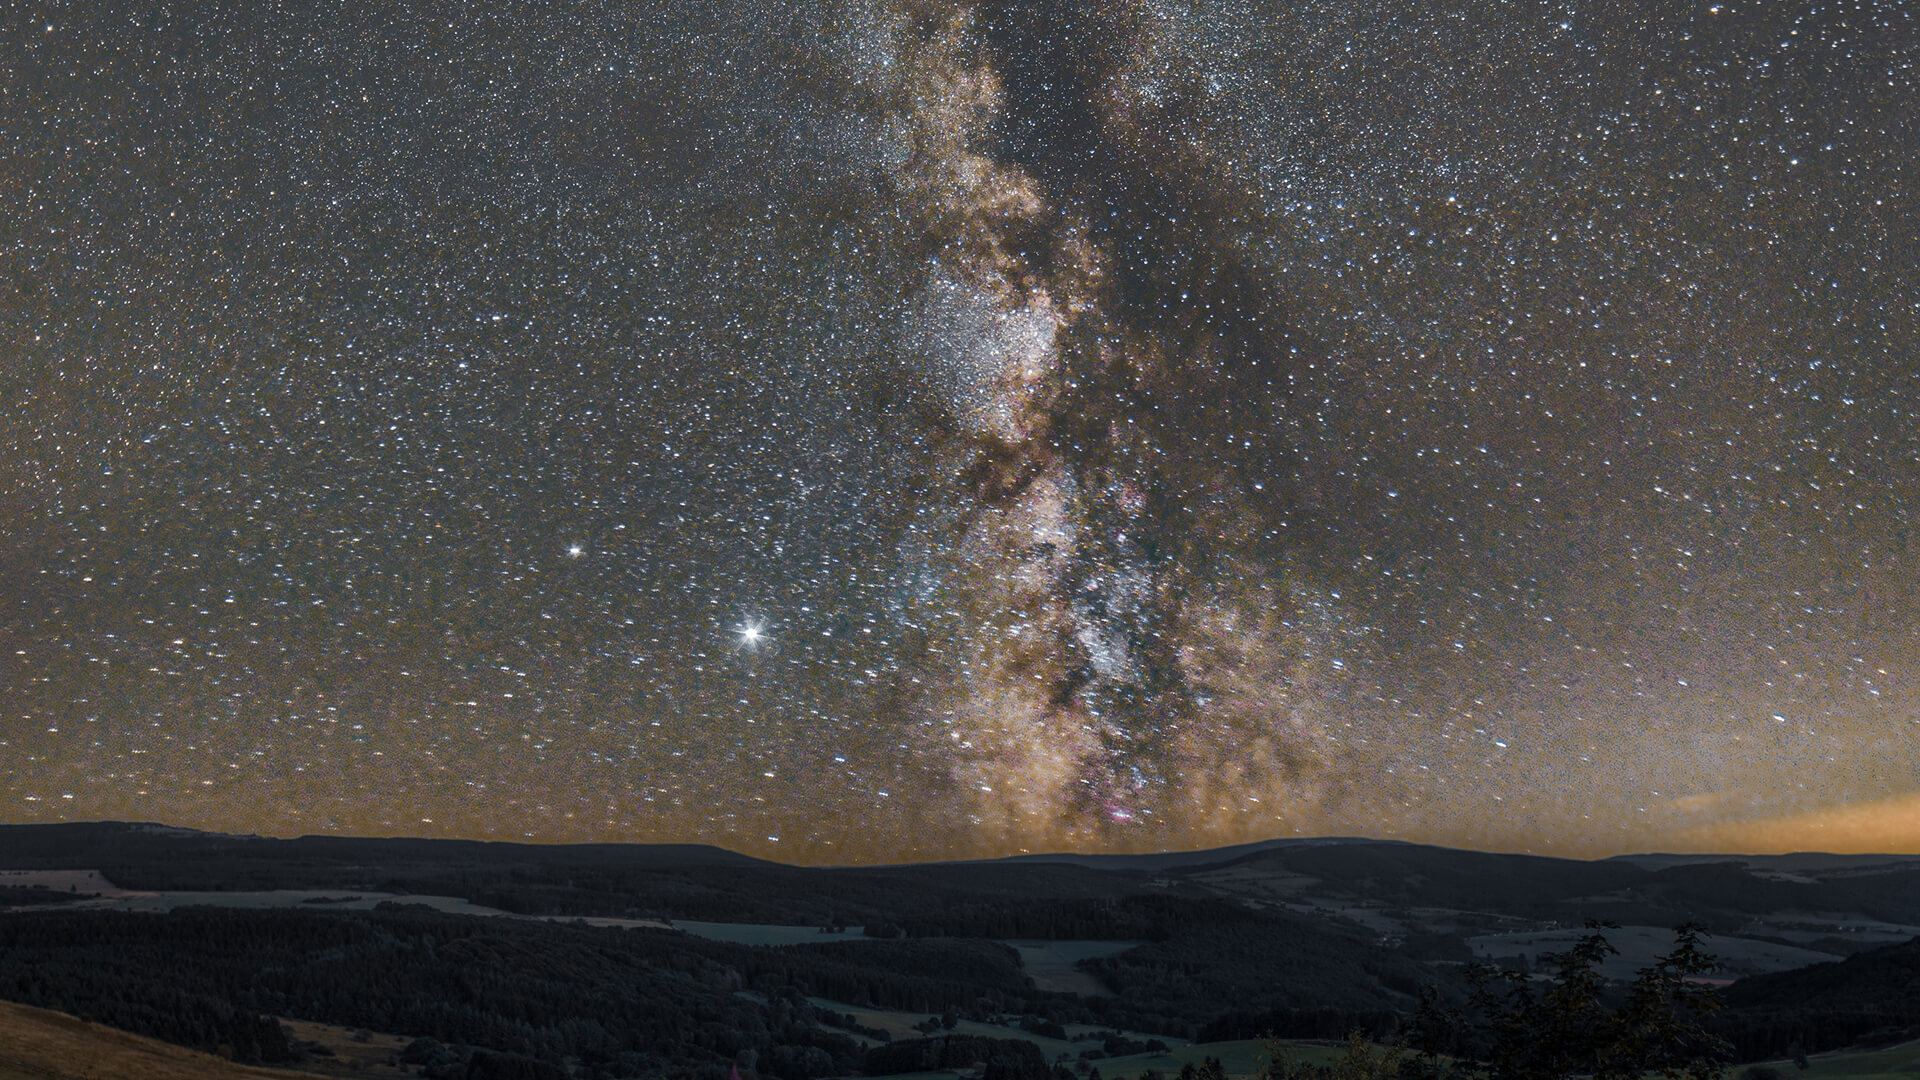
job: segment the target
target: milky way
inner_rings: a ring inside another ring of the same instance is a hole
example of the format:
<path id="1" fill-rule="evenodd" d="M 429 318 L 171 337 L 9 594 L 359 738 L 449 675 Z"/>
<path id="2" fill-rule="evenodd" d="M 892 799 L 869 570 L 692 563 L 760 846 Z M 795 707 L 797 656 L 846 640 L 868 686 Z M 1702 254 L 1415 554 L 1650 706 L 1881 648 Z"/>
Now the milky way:
<path id="1" fill-rule="evenodd" d="M 1249 184 L 1198 131 L 1211 96 L 1193 59 L 1177 54 L 1192 30 L 1180 17 L 1141 5 L 1014 4 L 918 8 L 900 13 L 904 66 L 876 98 L 891 99 L 911 151 L 895 179 L 930 250 L 928 281 L 913 301 L 912 350 L 931 416 L 934 525 L 913 525 L 909 561 L 930 583 L 903 605 L 903 621 L 921 635 L 910 711 L 932 730 L 934 754 L 951 755 L 974 822 L 1017 843 L 1070 846 L 1172 830 L 1189 839 L 1261 805 L 1257 828 L 1269 828 L 1319 797 L 1329 756 L 1300 668 L 1318 643 L 1311 603 L 1288 571 L 1273 446 L 1221 436 L 1278 428 L 1290 369 L 1300 364 L 1271 280 L 1253 266 L 1247 238 L 1264 230 Z"/>
<path id="2" fill-rule="evenodd" d="M 1920 765 L 1920 386 L 1917 13 L 1902 3 L 1265 4 L 1234 0 L 601 4 L 20 7 L 0 20 L 0 537 L 0 820 L 145 819 L 240 831 L 708 841 L 789 860 L 866 861 L 1072 847 L 1148 849 L 1333 831 L 1562 852 L 1810 843 L 1901 844 Z"/>

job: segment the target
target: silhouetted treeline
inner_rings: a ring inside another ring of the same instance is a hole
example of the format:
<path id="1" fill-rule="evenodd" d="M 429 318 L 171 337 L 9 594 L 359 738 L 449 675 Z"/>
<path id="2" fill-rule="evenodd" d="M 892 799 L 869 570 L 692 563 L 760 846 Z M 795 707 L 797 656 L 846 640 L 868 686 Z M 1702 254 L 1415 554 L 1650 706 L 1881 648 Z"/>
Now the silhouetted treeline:
<path id="1" fill-rule="evenodd" d="M 812 869 L 745 861 L 745 865 L 659 865 L 611 859 L 597 863 L 581 852 L 560 848 L 543 860 L 504 864 L 440 860 L 349 865 L 252 857 L 209 850 L 182 860 L 102 863 L 101 872 L 123 888 L 159 891 L 245 891 L 311 889 L 454 896 L 517 914 L 665 918 L 800 925 L 900 925 L 916 936 L 1012 936 L 1042 938 L 1135 938 L 1153 933 L 1138 911 L 1101 909 L 1139 887 L 1141 875 L 1105 873 L 1071 865 L 977 869 L 965 874 L 944 866 L 880 869 Z M 1041 900 L 1055 889 L 1064 896 Z"/>
<path id="2" fill-rule="evenodd" d="M 1347 929 L 1283 912 L 1257 912 L 1222 903 L 1186 923 L 1164 940 L 1081 964 L 1118 995 L 1104 1006 L 1118 1025 L 1193 1037 L 1227 1010 L 1273 1014 L 1318 1010 L 1357 1015 L 1412 1011 L 1423 984 L 1434 983 L 1449 995 L 1464 992 L 1457 969 L 1427 966 L 1396 950 L 1379 946 L 1372 935 L 1356 926 Z M 1155 1016 L 1189 1020 L 1189 1028 L 1149 1027 L 1131 1021 Z"/>
<path id="3" fill-rule="evenodd" d="M 1238 1011 L 1227 1013 L 1198 1030 L 1196 1041 L 1209 1042 L 1275 1037 L 1280 1038 L 1340 1040 L 1359 1030 L 1375 1040 L 1384 1041 L 1400 1030 L 1405 1018 L 1401 1013 L 1377 1010 L 1348 1010 L 1328 1008 L 1294 1008 L 1254 1012 Z"/>
<path id="4" fill-rule="evenodd" d="M 1001 1080 L 1050 1080 L 1051 1071 L 1036 1044 L 1022 1040 L 960 1035 L 950 1035 L 923 1039 L 906 1040 L 867 1050 L 863 1060 L 863 1072 L 877 1076 L 903 1073 L 965 1069 L 976 1064 L 986 1064 L 989 1074 Z"/>
<path id="5" fill-rule="evenodd" d="M 847 1018 L 802 1001 L 811 996 L 859 1006 L 974 1018 L 1022 1017 L 1053 1030 L 1066 1023 L 1090 1023 L 1190 1038 L 1218 1017 L 1224 1001 L 1252 1010 L 1321 1007 L 1365 1022 L 1423 971 L 1411 960 L 1372 947 L 1361 932 L 1331 934 L 1288 917 L 1209 900 L 1149 897 L 1034 905 L 1058 929 L 1083 912 L 1107 913 L 1106 928 L 1125 926 L 1166 936 L 1131 952 L 1086 964 L 1116 989 L 1117 996 L 1086 999 L 1034 990 L 1012 949 L 995 941 L 957 937 L 844 940 L 772 949 L 717 942 L 666 930 L 629 930 L 444 914 L 419 905 L 386 904 L 377 910 L 187 908 L 169 915 L 49 910 L 0 917 L 0 996 L 75 1013 L 186 1045 L 252 1047 L 244 1053 L 277 1061 L 271 1038 L 247 1027 L 260 1015 L 294 1017 L 419 1036 L 552 1062 L 577 1059 L 641 1074 L 728 1061 L 745 1049 L 761 1054 L 764 1072 L 797 1079 L 857 1068 L 857 1044 L 827 1027 L 856 1028 Z M 969 905 L 934 929 L 1004 931 L 999 905 Z"/>
<path id="6" fill-rule="evenodd" d="M 955 896 L 1109 898 L 1137 891 L 1151 875 L 1060 864 L 984 864 L 832 869 L 785 866 L 699 845 L 524 845 L 447 840 L 304 837 L 295 839 L 231 836 L 124 823 L 72 823 L 42 826 L 0 826 L 0 850 L 18 867 L 98 869 L 121 887 L 160 891 L 238 891 L 297 889 L 457 896 L 520 914 L 682 918 L 718 921 L 855 926 L 944 910 Z"/>
<path id="7" fill-rule="evenodd" d="M 1210 916 L 1138 951 L 1092 963 L 1122 991 L 1115 997 L 1085 999 L 1034 991 L 1013 950 L 992 940 L 948 937 L 837 941 L 771 949 L 717 942 L 674 932 L 449 915 L 416 905 L 387 904 L 376 910 L 186 908 L 167 914 L 47 910 L 0 917 L 0 996 L 96 1018 L 114 1026 L 204 1049 L 232 1046 L 243 1059 L 276 1062 L 291 1055 L 266 1017 L 292 1017 L 429 1038 L 462 1050 L 456 1067 L 467 1068 L 474 1047 L 549 1063 L 584 1062 L 584 1076 L 652 1075 L 727 1063 L 751 1049 L 762 1073 L 790 1080 L 849 1072 L 864 1062 L 859 1046 L 844 1033 L 852 1018 L 809 1004 L 810 996 L 861 1006 L 985 1019 L 1014 1017 L 1057 1031 L 1063 1023 L 1095 1023 L 1191 1038 L 1218 1017 L 1222 1001 L 1272 1010 L 1316 993 L 1368 998 L 1383 985 L 1370 963 L 1398 982 L 1404 960 L 1382 952 L 1355 954 L 1353 941 L 1319 939 L 1269 915 L 1208 903 Z M 1328 1008 L 1303 1035 L 1340 1035 L 1356 1026 L 1374 1026 L 1376 1007 Z M 1121 916 L 1147 925 L 1184 909 L 1178 902 L 1117 904 Z M 1340 991 L 1340 979 L 1366 984 Z"/>
<path id="8" fill-rule="evenodd" d="M 32 906 L 67 903 L 97 897 L 97 893 L 80 894 L 76 891 L 56 890 L 36 885 L 32 886 L 0 886 L 0 909 L 15 906 Z"/>
<path id="9" fill-rule="evenodd" d="M 1114 898 L 1057 899 L 1037 898 L 958 898 L 942 908 L 903 916 L 889 923 L 911 937 L 969 937 L 1062 940 L 1162 940 L 1169 936 L 1175 926 L 1209 914 L 1206 910 L 1223 904 L 1219 901 L 1151 896 L 1131 896 Z"/>
<path id="10" fill-rule="evenodd" d="M 1864 951 L 1842 961 L 1742 979 L 1725 990 L 1726 1008 L 1715 1018 L 1713 1028 L 1734 1045 L 1736 1058 L 1750 1061 L 1782 1058 L 1794 1051 L 1812 1053 L 1864 1043 L 1889 1044 L 1920 1037 L 1920 940 Z"/>
<path id="11" fill-rule="evenodd" d="M 0 997 L 94 1018 L 113 1026 L 205 1050 L 229 1045 L 242 1060 L 285 1061 L 291 1056 L 270 1016 L 297 1018 L 418 1036 L 562 1066 L 579 1062 L 584 1077 L 655 1075 L 733 1061 L 743 1051 L 755 1051 L 759 1073 L 789 1080 L 850 1072 L 861 1064 L 860 1046 L 845 1034 L 826 1030 L 807 996 L 830 997 L 856 1004 L 930 1012 L 1043 1006 L 1021 977 L 1011 949 L 980 941 L 911 941 L 761 948 L 709 941 L 676 933 L 447 915 L 422 908 L 393 906 L 372 912 L 190 908 L 167 914 L 47 911 L 0 916 Z"/>

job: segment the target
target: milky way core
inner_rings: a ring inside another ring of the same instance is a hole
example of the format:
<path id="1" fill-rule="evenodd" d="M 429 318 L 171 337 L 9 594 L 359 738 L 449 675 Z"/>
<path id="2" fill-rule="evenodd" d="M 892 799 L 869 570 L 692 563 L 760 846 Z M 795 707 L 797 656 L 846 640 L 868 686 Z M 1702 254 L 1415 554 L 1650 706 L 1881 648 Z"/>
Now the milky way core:
<path id="1" fill-rule="evenodd" d="M 327 12 L 217 1 L 171 9 L 116 2 L 13 7 L 0 23 L 0 563 L 0 821 L 135 819 L 261 833 L 396 833 L 546 840 L 706 841 L 789 861 L 888 861 L 1060 849 L 1150 850 L 1335 832 L 1586 855 L 1653 848 L 1920 844 L 1912 809 L 1920 763 L 1920 241 L 1920 8 L 1887 0 L 1668 3 L 1183 0 L 893 0 L 364 4 Z"/>
<path id="2" fill-rule="evenodd" d="M 1289 341 L 1274 282 L 1253 265 L 1248 238 L 1263 231 L 1249 183 L 1205 137 L 1209 94 L 1196 61 L 1179 53 L 1193 33 L 1177 16 L 1140 5 L 924 5 L 901 12 L 900 69 L 880 94 L 911 148 L 895 179 L 929 251 L 926 283 L 913 299 L 912 362 L 931 435 L 933 525 L 911 529 L 925 587 L 901 604 L 900 621 L 918 637 L 911 708 L 954 771 L 975 822 L 1015 842 L 1074 847 L 1143 833 L 1191 838 L 1234 827 L 1247 803 L 1269 807 L 1254 828 L 1267 829 L 1322 796 L 1330 752 L 1302 668 L 1328 629 L 1289 563 L 1271 445 L 1234 444 L 1231 432 L 1276 429 L 1300 350 Z"/>

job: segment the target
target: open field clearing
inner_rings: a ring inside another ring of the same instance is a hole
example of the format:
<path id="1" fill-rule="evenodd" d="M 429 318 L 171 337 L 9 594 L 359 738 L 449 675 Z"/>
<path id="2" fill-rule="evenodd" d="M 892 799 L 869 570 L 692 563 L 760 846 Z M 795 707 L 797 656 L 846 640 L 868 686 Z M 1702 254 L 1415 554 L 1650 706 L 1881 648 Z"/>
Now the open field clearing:
<path id="1" fill-rule="evenodd" d="M 913 1026 L 930 1018 L 925 1013 L 865 1008 L 823 998 L 809 997 L 811 1003 L 852 1017 L 863 1026 L 886 1031 L 896 1040 L 917 1039 L 949 1034 L 1023 1040 L 1035 1044 L 1050 1063 L 1056 1061 L 1063 1055 L 1075 1059 L 1083 1051 L 1100 1046 L 1099 1033 L 1113 1030 L 1080 1024 L 1065 1026 L 1069 1038 L 1064 1040 L 1035 1034 L 1010 1025 L 997 1025 L 959 1018 L 953 1029 L 935 1031 L 931 1036 Z M 1171 1046 L 1181 1041 L 1167 1036 L 1127 1031 L 1123 1035 L 1139 1041 L 1157 1039 Z M 864 1045 L 876 1045 L 874 1040 L 857 1036 Z"/>
<path id="2" fill-rule="evenodd" d="M 1240 1080 L 1252 1077 L 1269 1058 L 1267 1045 L 1261 1040 L 1237 1040 L 1173 1047 L 1167 1052 L 1100 1059 L 1093 1062 L 1104 1080 L 1136 1080 L 1151 1069 L 1172 1080 L 1185 1063 L 1199 1064 L 1207 1057 L 1219 1058 L 1228 1077 Z M 1803 1072 L 1788 1061 L 1761 1063 L 1779 1074 L 1780 1080 L 1914 1080 L 1920 1076 L 1920 1041 L 1888 1049 L 1814 1055 Z M 1332 1043 L 1283 1040 L 1284 1053 L 1294 1061 L 1314 1065 L 1332 1065 L 1344 1055 L 1346 1047 Z M 949 1071 L 893 1075 L 884 1080 L 951 1080 L 961 1074 Z M 955 1030 L 962 1034 L 1004 1034 L 1005 1029 L 989 1029 L 984 1025 L 973 1025 L 981 1030 Z M 1726 1080 L 1741 1080 L 1748 1065 L 1730 1067 L 1725 1074 Z"/>
<path id="3" fill-rule="evenodd" d="M 776 946 L 833 943 L 847 941 L 869 941 L 859 926 L 847 927 L 840 933 L 825 933 L 817 926 L 708 922 L 675 919 L 673 927 L 699 937 L 738 944 Z"/>
<path id="4" fill-rule="evenodd" d="M 1920 1040 L 1889 1048 L 1866 1051 L 1817 1054 L 1809 1057 L 1809 1069 L 1798 1070 L 1790 1060 L 1763 1063 L 1787 1080 L 1913 1080 L 1920 1075 Z M 1745 1067 L 1729 1071 L 1731 1076 L 1738 1078 Z"/>
<path id="5" fill-rule="evenodd" d="M 1114 956 L 1140 945 L 1140 941 L 1081 941 L 1005 940 L 1019 955 L 1022 967 L 1038 989 L 1092 996 L 1110 996 L 1110 992 L 1098 979 L 1074 966 L 1081 960 Z M 699 937 L 738 944 L 774 946 L 802 945 L 873 940 L 864 936 L 862 927 L 852 926 L 839 933 L 825 933 L 813 926 L 706 922 L 676 919 L 671 926 Z M 587 920 L 601 925 L 616 920 Z"/>
<path id="6" fill-rule="evenodd" d="M 108 888 L 96 889 L 103 894 L 99 898 L 79 900 L 68 906 L 73 909 L 164 913 L 183 907 L 206 906 L 246 909 L 305 908 L 325 910 L 371 910 L 383 902 L 419 904 L 452 914 L 499 916 L 510 913 L 455 897 L 308 889 L 248 891 L 134 891 Z"/>
<path id="7" fill-rule="evenodd" d="M 1151 1068 L 1171 1078 L 1188 1062 L 1197 1066 L 1207 1057 L 1219 1058 L 1228 1077 L 1250 1077 L 1268 1060 L 1268 1051 L 1263 1040 L 1236 1040 L 1174 1047 L 1167 1052 L 1116 1057 L 1096 1061 L 1104 1080 L 1119 1080 L 1138 1077 Z M 1330 1064 L 1345 1053 L 1344 1046 L 1313 1042 L 1288 1041 L 1283 1044 L 1288 1055 L 1295 1061 L 1316 1065 Z"/>
<path id="8" fill-rule="evenodd" d="M 1094 1060 L 1091 1064 L 1099 1069 L 1103 1080 L 1135 1080 L 1149 1070 L 1156 1070 L 1171 1080 L 1186 1063 L 1198 1065 L 1207 1057 L 1219 1058 L 1229 1078 L 1250 1078 L 1268 1058 L 1267 1046 L 1260 1040 L 1237 1040 L 1175 1047 L 1164 1053 L 1134 1055 Z M 1344 1054 L 1344 1047 L 1329 1044 L 1291 1041 L 1283 1044 L 1288 1055 L 1295 1061 L 1315 1065 L 1331 1064 Z M 883 1080 L 950 1080 L 961 1075 L 953 1070 L 892 1075 Z M 955 1029 L 958 1034 L 998 1034 L 1004 1038 L 1004 1029 L 977 1032 Z"/>
<path id="9" fill-rule="evenodd" d="M 1823 944 L 1833 945 L 1850 951 L 1908 940 L 1920 935 L 1920 925 L 1885 922 L 1844 913 L 1783 911 L 1755 920 L 1755 926 L 1768 936 L 1818 949 Z"/>
<path id="10" fill-rule="evenodd" d="M 0 869 L 0 888 L 38 888 L 81 895 L 96 894 L 103 896 L 125 895 L 125 891 L 116 886 L 97 870 L 34 870 Z"/>
<path id="11" fill-rule="evenodd" d="M 394 1063 L 398 1055 L 412 1040 L 407 1036 L 353 1029 L 341 1026 L 281 1018 L 281 1025 L 292 1032 L 295 1040 L 322 1045 L 333 1052 L 332 1058 L 316 1056 L 303 1063 L 303 1068 L 318 1074 L 340 1077 L 391 1078 L 414 1076 L 414 1072 Z"/>
<path id="12" fill-rule="evenodd" d="M 1011 940 L 1004 942 L 1019 953 L 1023 968 L 1038 989 L 1080 994 L 1084 996 L 1110 996 L 1111 992 L 1098 979 L 1074 966 L 1081 960 L 1114 956 L 1140 945 L 1139 941 L 1049 941 Z"/>
<path id="13" fill-rule="evenodd" d="M 1787 970 L 1841 959 L 1837 955 L 1786 945 L 1738 937 L 1712 936 L 1704 940 L 1704 947 L 1723 964 L 1722 976 L 1731 979 L 1755 974 Z M 1631 980 L 1637 971 L 1650 965 L 1673 949 L 1674 935 L 1670 927 L 1626 926 L 1602 931 L 1619 952 L 1599 966 L 1600 973 L 1611 979 Z M 1542 955 L 1564 952 L 1589 931 L 1576 928 L 1568 929 L 1475 936 L 1466 941 L 1477 957 L 1496 958 L 1525 955 L 1529 964 L 1539 970 Z"/>

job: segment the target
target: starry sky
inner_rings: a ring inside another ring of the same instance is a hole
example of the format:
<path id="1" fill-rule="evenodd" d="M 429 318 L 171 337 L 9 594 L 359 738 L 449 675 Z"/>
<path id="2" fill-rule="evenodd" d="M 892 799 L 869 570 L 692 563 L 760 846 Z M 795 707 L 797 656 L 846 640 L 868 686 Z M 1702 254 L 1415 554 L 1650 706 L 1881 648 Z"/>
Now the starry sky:
<path id="1" fill-rule="evenodd" d="M 152 820 L 225 831 L 708 842 L 786 861 L 852 863 L 1063 850 L 1161 850 L 1312 833 L 1592 856 L 1635 850 L 1920 847 L 1920 8 L 1895 0 L 1303 0 L 965 0 L 39 3 L 0 13 L 0 821 Z"/>

